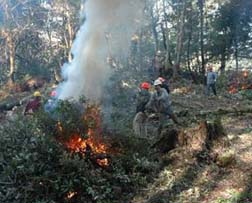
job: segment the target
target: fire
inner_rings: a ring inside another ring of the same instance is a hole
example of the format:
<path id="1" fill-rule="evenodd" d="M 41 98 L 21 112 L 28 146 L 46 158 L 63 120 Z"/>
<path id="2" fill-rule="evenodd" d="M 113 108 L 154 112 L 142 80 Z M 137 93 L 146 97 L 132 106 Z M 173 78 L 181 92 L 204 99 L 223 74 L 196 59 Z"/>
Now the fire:
<path id="1" fill-rule="evenodd" d="M 243 84 L 241 88 L 243 90 L 249 89 L 248 88 L 246 84 Z"/>
<path id="2" fill-rule="evenodd" d="M 68 141 L 66 143 L 65 141 L 65 146 L 73 152 L 80 152 L 87 153 L 91 150 L 92 153 L 95 154 L 106 154 L 107 152 L 107 146 L 100 141 L 102 140 L 96 140 L 96 138 L 95 133 L 94 135 L 93 132 L 89 134 L 89 138 L 85 139 L 83 139 L 80 135 L 76 134 L 72 135 Z M 103 162 L 101 161 L 100 161 L 101 163 Z"/>
<path id="3" fill-rule="evenodd" d="M 89 156 L 96 157 L 97 155 L 96 162 L 97 164 L 101 166 L 108 166 L 109 164 L 109 160 L 104 156 L 106 155 L 108 151 L 108 147 L 107 145 L 103 143 L 102 137 L 101 120 L 100 109 L 96 106 L 90 106 L 86 108 L 85 114 L 83 117 L 83 124 L 86 126 L 87 130 L 87 138 L 83 138 L 80 134 L 76 133 L 72 134 L 69 139 L 62 141 L 65 146 L 72 152 L 76 153 L 80 153 L 84 156 Z M 60 133 L 64 132 L 64 130 L 60 123 L 58 123 L 57 128 Z"/>
<path id="4" fill-rule="evenodd" d="M 67 195 L 67 199 L 70 199 L 74 197 L 77 193 L 78 192 L 69 192 Z"/>
<path id="5" fill-rule="evenodd" d="M 233 85 L 232 84 L 229 88 L 228 92 L 231 94 L 236 94 L 238 92 L 237 88 Z"/>
<path id="6" fill-rule="evenodd" d="M 109 164 L 109 162 L 107 158 L 103 159 L 98 159 L 96 160 L 99 165 L 102 166 L 108 166 Z"/>
<path id="7" fill-rule="evenodd" d="M 231 94 L 235 94 L 239 92 L 240 90 L 244 90 L 251 89 L 252 86 L 251 81 L 249 78 L 249 74 L 248 70 L 245 70 L 240 73 L 237 73 L 231 85 L 229 86 L 228 91 Z"/>

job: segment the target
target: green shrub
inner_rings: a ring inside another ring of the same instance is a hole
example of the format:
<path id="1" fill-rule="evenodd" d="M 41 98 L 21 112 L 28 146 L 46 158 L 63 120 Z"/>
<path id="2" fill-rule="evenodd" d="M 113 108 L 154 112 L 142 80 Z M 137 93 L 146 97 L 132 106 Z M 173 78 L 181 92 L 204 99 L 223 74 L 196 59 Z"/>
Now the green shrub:
<path id="1" fill-rule="evenodd" d="M 0 150 L 0 198 L 2 203 L 65 203 L 94 203 L 105 203 L 122 202 L 122 197 L 127 200 L 130 196 L 137 188 L 146 184 L 146 172 L 153 170 L 150 162 L 140 154 L 136 153 L 138 147 L 129 149 L 129 154 L 125 148 L 123 153 L 115 155 L 111 154 L 110 165 L 104 168 L 99 166 L 83 155 L 70 153 L 56 140 L 54 136 L 57 120 L 50 118 L 50 115 L 41 112 L 30 118 L 26 118 L 22 117 L 14 122 L 9 123 L 0 127 L 0 133 L 1 137 L 0 142 L 1 147 Z M 79 119 L 70 103 L 64 103 L 59 110 L 63 115 L 62 125 L 70 126 L 69 129 L 74 129 L 79 126 Z M 67 198 L 69 192 L 74 192 L 73 197 Z"/>
<path id="2" fill-rule="evenodd" d="M 251 89 L 247 89 L 245 90 L 241 90 L 240 93 L 245 99 L 250 99 L 248 100 L 252 99 L 252 90 Z"/>

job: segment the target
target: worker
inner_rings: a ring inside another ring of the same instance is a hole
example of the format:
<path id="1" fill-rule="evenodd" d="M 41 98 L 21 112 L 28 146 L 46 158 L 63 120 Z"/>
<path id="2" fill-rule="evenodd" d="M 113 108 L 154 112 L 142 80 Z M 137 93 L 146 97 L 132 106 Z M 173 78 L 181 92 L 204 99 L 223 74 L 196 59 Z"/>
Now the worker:
<path id="1" fill-rule="evenodd" d="M 137 102 L 136 113 L 140 112 L 144 112 L 145 111 L 145 107 L 148 102 L 149 102 L 151 95 L 149 91 L 149 90 L 151 86 L 148 82 L 142 82 L 140 86 L 140 90 L 137 95 Z"/>
<path id="2" fill-rule="evenodd" d="M 25 108 L 24 115 L 27 115 L 32 114 L 40 109 L 41 105 L 41 93 L 39 91 L 35 91 L 33 95 L 34 97 L 34 99 L 30 100 L 27 104 Z"/>
<path id="3" fill-rule="evenodd" d="M 145 114 L 146 106 L 150 99 L 151 95 L 149 91 L 151 84 L 147 82 L 143 82 L 140 86 L 140 90 L 137 95 L 137 101 L 136 114 L 133 121 L 133 128 L 135 135 L 139 136 L 140 137 L 146 137 L 147 135 L 146 123 L 147 115 Z"/>
<path id="4" fill-rule="evenodd" d="M 54 90 L 50 93 L 50 97 L 47 102 L 44 106 L 44 108 L 45 112 L 49 113 L 53 113 L 53 112 L 56 108 L 58 103 L 57 94 L 56 90 Z"/>
<path id="5" fill-rule="evenodd" d="M 152 106 L 154 106 L 156 111 L 159 113 L 160 119 L 160 125 L 158 130 L 160 134 L 166 120 L 167 116 L 169 116 L 173 121 L 175 123 L 179 125 L 180 125 L 175 115 L 172 110 L 171 105 L 171 104 L 168 92 L 163 88 L 160 86 L 162 86 L 162 82 L 158 79 L 154 81 L 155 92 L 153 93 L 151 98 L 148 104 L 147 103 L 147 107 Z"/>
<path id="6" fill-rule="evenodd" d="M 206 78 L 207 80 L 206 95 L 208 96 L 210 92 L 210 90 L 211 88 L 215 96 L 217 95 L 216 90 L 216 85 L 215 87 L 217 76 L 218 75 L 214 72 L 213 71 L 213 67 L 211 66 L 209 66 L 208 65 Z"/>
<path id="7" fill-rule="evenodd" d="M 160 80 L 162 82 L 161 87 L 162 88 L 166 89 L 166 90 L 169 95 L 170 91 L 168 82 L 169 81 L 163 78 L 164 77 L 159 77 L 158 80 Z"/>

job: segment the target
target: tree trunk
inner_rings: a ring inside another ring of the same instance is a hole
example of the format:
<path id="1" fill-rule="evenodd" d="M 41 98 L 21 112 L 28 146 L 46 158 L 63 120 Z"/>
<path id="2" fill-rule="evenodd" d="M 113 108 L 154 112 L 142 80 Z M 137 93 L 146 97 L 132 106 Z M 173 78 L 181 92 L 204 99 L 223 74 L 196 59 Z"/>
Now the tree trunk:
<path id="1" fill-rule="evenodd" d="M 252 113 L 252 108 L 248 106 L 243 106 L 245 107 L 239 108 L 240 109 L 233 107 L 235 108 L 216 109 L 218 110 L 212 111 L 213 110 L 209 111 L 201 111 L 197 114 L 194 116 L 204 116 L 215 115 L 219 115 L 234 114 L 239 115 L 243 114 Z"/>
<path id="2" fill-rule="evenodd" d="M 226 62 L 225 51 L 225 49 L 221 55 L 221 62 L 220 73 L 223 74 L 224 74 L 225 70 Z"/>
<path id="3" fill-rule="evenodd" d="M 169 68 L 172 67 L 173 64 L 171 59 L 170 46 L 170 35 L 167 22 L 168 22 L 168 19 L 167 14 L 165 10 L 166 6 L 165 4 L 165 0 L 163 0 L 163 14 L 165 17 L 164 16 L 165 25 L 165 29 L 162 23 L 161 25 L 162 33 L 163 33 L 164 47 L 166 52 L 165 55 L 165 64 L 164 62 L 165 67 L 165 71 L 168 71 Z"/>
<path id="4" fill-rule="evenodd" d="M 53 53 L 52 37 L 52 32 L 50 24 L 48 24 L 48 26 L 46 28 L 46 32 L 48 36 L 49 40 L 49 48 L 50 56 L 48 58 L 48 64 L 51 64 L 52 63 Z M 55 78 L 56 77 L 53 77 L 52 76 L 54 76 L 54 74 L 57 68 L 57 66 L 53 66 L 53 69 L 50 69 L 51 74 L 52 73 L 51 75 L 52 78 L 50 79 L 53 80 L 55 83 L 55 80 L 57 83 L 57 79 L 56 81 Z"/>
<path id="5" fill-rule="evenodd" d="M 68 61 L 71 62 L 72 60 L 72 56 L 71 49 L 73 41 L 73 27 L 72 27 L 70 14 L 67 10 L 66 14 L 67 18 L 67 24 L 68 40 Z"/>
<path id="6" fill-rule="evenodd" d="M 155 43 L 155 51 L 156 53 L 159 49 L 159 46 L 158 33 L 156 29 L 156 24 L 157 26 L 156 22 L 157 23 L 154 17 L 153 10 L 153 8 L 150 8 L 151 17 L 151 21 L 152 31 Z"/>
<path id="7" fill-rule="evenodd" d="M 141 70 L 143 70 L 144 66 L 143 63 L 144 65 L 143 61 L 144 53 L 143 55 L 142 47 L 144 47 L 144 43 L 143 36 L 144 30 L 141 30 L 139 37 L 137 51 L 139 57 L 138 58 L 138 62 Z"/>
<path id="8" fill-rule="evenodd" d="M 8 52 L 9 62 L 9 70 L 8 81 L 7 85 L 10 87 L 12 87 L 14 85 L 15 81 L 14 75 L 15 73 L 15 47 L 13 43 L 13 39 L 11 34 L 9 33 L 7 33 L 7 37 L 6 40 Z"/>
<path id="9" fill-rule="evenodd" d="M 200 14 L 200 45 L 201 49 L 200 47 L 201 53 L 201 72 L 204 77 L 205 73 L 205 67 L 204 50 L 204 3 L 203 1 L 205 0 L 199 0 L 199 4 Z"/>
<path id="10" fill-rule="evenodd" d="M 163 24 L 161 24 L 161 28 L 163 39 L 163 41 L 165 52 L 164 66 L 166 73 L 171 66 L 172 68 L 173 63 L 172 63 L 170 51 L 169 46 L 170 46 L 169 43 L 169 36 L 168 29 L 166 28 L 164 28 Z"/>
<path id="11" fill-rule="evenodd" d="M 240 70 L 239 69 L 238 53 L 238 45 L 237 40 L 237 36 L 236 34 L 234 42 L 235 50 L 235 57 L 236 67 L 236 71 Z"/>
<path id="12" fill-rule="evenodd" d="M 187 48 L 187 66 L 189 71 L 191 72 L 190 56 L 190 52 L 191 42 L 191 30 L 189 33 L 188 45 Z"/>
<path id="13" fill-rule="evenodd" d="M 192 73 L 190 61 L 190 52 L 191 44 L 193 29 L 192 22 L 193 24 L 192 19 L 192 14 L 190 14 L 189 22 L 190 28 L 188 29 L 190 29 L 188 33 L 188 38 L 187 53 L 187 66 L 188 70 L 190 73 L 191 75 Z M 190 3 L 190 7 L 192 10 L 192 6 Z"/>
<path id="14" fill-rule="evenodd" d="M 57 69 L 55 68 L 53 71 L 54 80 L 56 83 L 60 83 L 62 80 L 61 75 Z M 61 65 L 59 61 L 60 66 L 61 68 Z"/>
<path id="15" fill-rule="evenodd" d="M 200 72 L 201 68 L 200 67 L 201 65 L 200 60 L 199 51 L 197 51 L 196 54 L 197 67 L 196 70 L 198 72 Z"/>
<path id="16" fill-rule="evenodd" d="M 185 15 L 186 7 L 186 2 L 184 2 L 182 12 L 180 17 L 178 21 L 179 21 L 178 24 L 179 25 L 177 38 L 176 55 L 176 61 L 174 66 L 173 67 L 173 78 L 177 78 L 178 76 L 178 71 L 180 68 L 181 57 L 183 44 L 184 34 Z"/>

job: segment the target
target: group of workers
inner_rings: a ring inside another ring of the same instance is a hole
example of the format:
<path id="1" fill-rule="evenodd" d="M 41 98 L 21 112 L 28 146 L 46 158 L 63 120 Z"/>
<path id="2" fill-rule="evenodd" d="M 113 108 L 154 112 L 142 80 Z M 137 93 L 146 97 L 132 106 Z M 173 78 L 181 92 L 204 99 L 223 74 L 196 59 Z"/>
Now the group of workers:
<path id="1" fill-rule="evenodd" d="M 134 120 L 137 122 L 137 121 L 141 120 L 142 123 L 138 125 L 144 124 L 143 123 L 143 119 L 136 119 L 140 116 L 145 116 L 146 112 L 149 112 L 147 111 L 158 113 L 159 117 L 159 120 L 160 124 L 158 130 L 160 134 L 167 117 L 172 118 L 173 122 L 179 125 L 181 125 L 180 124 L 177 119 L 177 118 L 173 112 L 169 95 L 170 91 L 168 83 L 169 82 L 162 77 L 158 77 L 153 83 L 155 91 L 152 94 L 150 91 L 151 87 L 151 83 L 145 82 L 141 83 L 139 92 L 138 93 L 137 97 L 136 116 Z M 138 130 L 139 133 L 142 130 Z"/>
<path id="2" fill-rule="evenodd" d="M 29 101 L 26 106 L 24 111 L 24 115 L 32 115 L 32 114 L 40 109 L 41 109 L 42 105 L 41 93 L 39 91 L 35 91 L 33 95 L 34 98 Z M 53 90 L 50 94 L 50 98 L 49 98 L 47 103 L 44 105 L 44 109 L 46 112 L 50 112 L 54 109 L 56 104 L 55 100 L 57 99 L 56 94 L 57 94 L 55 90 Z"/>
<path id="3" fill-rule="evenodd" d="M 170 91 L 168 81 L 162 77 L 158 77 L 153 83 L 154 88 L 154 92 L 150 91 L 152 86 L 149 82 L 145 82 L 141 83 L 139 92 L 137 96 L 136 117 L 145 115 L 144 116 L 146 119 L 146 112 L 153 112 L 158 113 L 159 117 L 159 123 L 160 123 L 158 131 L 160 133 L 167 119 L 168 118 L 172 119 L 173 122 L 178 125 L 181 125 L 174 113 L 171 106 L 170 96 L 169 98 Z M 40 109 L 42 105 L 41 96 L 41 92 L 37 91 L 33 93 L 34 99 L 30 100 L 27 104 L 25 108 L 24 115 L 28 115 L 32 114 Z M 208 66 L 207 70 L 206 79 L 206 90 L 205 94 L 208 95 L 210 94 L 210 90 L 212 90 L 214 95 L 217 95 L 216 91 L 215 82 L 216 84 L 217 74 L 213 70 L 212 66 Z M 50 98 L 44 106 L 44 110 L 49 113 L 51 113 L 57 104 L 57 100 L 56 91 L 54 90 L 50 93 Z M 141 119 L 141 123 L 144 119 Z"/>
<path id="4" fill-rule="evenodd" d="M 28 102 L 26 106 L 24 111 L 24 115 L 30 115 L 39 110 L 42 104 L 41 101 L 41 93 L 39 91 L 35 91 L 33 95 L 34 98 Z"/>
<path id="5" fill-rule="evenodd" d="M 173 122 L 178 125 L 181 125 L 174 113 L 171 106 L 170 96 L 169 98 L 170 91 L 168 81 L 162 77 L 158 77 L 153 83 L 155 90 L 152 94 L 150 91 L 151 87 L 151 83 L 145 82 L 141 83 L 140 87 L 140 91 L 138 92 L 137 99 L 136 115 L 133 124 L 134 127 L 134 122 L 140 121 L 140 125 L 144 123 L 147 119 L 139 119 L 141 116 L 146 118 L 146 112 L 151 111 L 159 114 L 159 121 L 160 125 L 159 126 L 158 133 L 160 133 L 167 119 L 168 118 L 172 119 Z M 208 97 L 211 89 L 216 97 L 217 94 L 215 84 L 216 83 L 217 75 L 213 70 L 213 66 L 208 66 L 206 76 L 206 88 L 205 93 Z M 135 134 L 141 134 L 140 131 L 142 130 L 135 130 L 139 132 Z M 141 129 L 141 127 L 138 128 Z"/>

